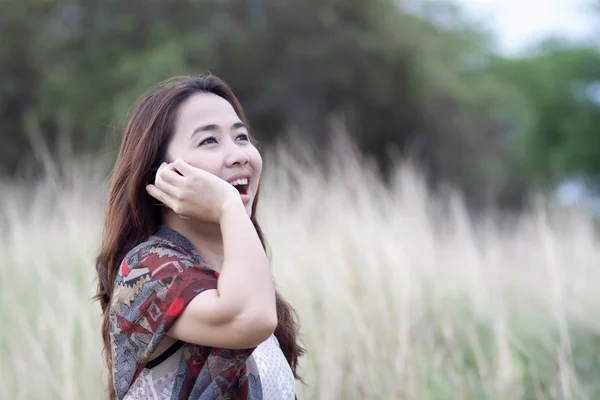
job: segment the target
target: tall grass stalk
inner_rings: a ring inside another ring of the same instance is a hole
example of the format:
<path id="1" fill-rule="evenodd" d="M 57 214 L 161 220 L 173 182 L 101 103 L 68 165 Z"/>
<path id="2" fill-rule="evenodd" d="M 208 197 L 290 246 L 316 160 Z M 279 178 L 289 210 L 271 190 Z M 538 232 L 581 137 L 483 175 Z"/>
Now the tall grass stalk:
<path id="1" fill-rule="evenodd" d="M 300 399 L 600 399 L 600 252 L 591 221 L 583 215 L 566 213 L 544 205 L 507 223 L 498 212 L 473 220 L 460 197 L 450 193 L 442 199 L 429 193 L 420 174 L 409 165 L 399 164 L 390 187 L 386 187 L 364 160 L 352 151 L 333 159 L 327 174 L 315 169 L 309 154 L 277 149 L 267 154 L 259 215 L 270 245 L 277 285 L 299 313 L 303 338 L 308 351 L 300 366 L 307 385 L 298 384 Z M 0 399 L 104 399 L 105 372 L 101 352 L 99 304 L 89 301 L 95 290 L 93 261 L 100 239 L 107 170 L 100 162 L 64 161 L 51 167 L 45 178 L 29 182 L 0 181 L 0 224 Z"/>

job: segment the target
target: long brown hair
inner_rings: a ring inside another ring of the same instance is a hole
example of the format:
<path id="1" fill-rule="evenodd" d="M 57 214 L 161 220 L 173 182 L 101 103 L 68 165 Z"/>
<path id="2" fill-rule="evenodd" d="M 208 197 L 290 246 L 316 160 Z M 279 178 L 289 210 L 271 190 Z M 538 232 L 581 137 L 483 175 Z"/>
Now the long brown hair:
<path id="1" fill-rule="evenodd" d="M 161 222 L 161 210 L 146 192 L 145 187 L 150 181 L 157 166 L 165 159 L 167 146 L 171 140 L 179 106 L 193 94 L 201 92 L 213 93 L 227 100 L 245 125 L 249 126 L 240 103 L 226 83 L 214 75 L 198 77 L 176 77 L 163 82 L 139 99 L 132 109 L 123 135 L 115 165 L 112 173 L 110 189 L 106 210 L 102 242 L 96 264 L 98 279 L 98 289 L 94 300 L 99 300 L 103 314 L 102 334 L 108 373 L 110 398 L 114 399 L 109 313 L 115 278 L 120 264 L 127 252 L 145 240 L 156 231 Z M 278 323 L 275 333 L 284 354 L 296 378 L 298 358 L 306 351 L 299 344 L 298 329 L 294 309 L 276 292 L 276 303 Z M 256 219 L 256 210 L 259 196 L 257 192 L 252 208 L 251 220 L 266 252 L 267 247 L 264 235 Z"/>

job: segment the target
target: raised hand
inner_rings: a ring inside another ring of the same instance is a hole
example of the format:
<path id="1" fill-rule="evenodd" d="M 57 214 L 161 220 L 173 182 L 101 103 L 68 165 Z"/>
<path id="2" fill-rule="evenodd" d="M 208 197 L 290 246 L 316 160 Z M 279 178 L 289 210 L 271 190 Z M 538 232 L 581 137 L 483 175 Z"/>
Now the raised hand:
<path id="1" fill-rule="evenodd" d="M 220 223 L 224 208 L 237 203 L 243 205 L 239 192 L 230 184 L 224 180 L 210 173 L 191 165 L 179 158 L 173 163 L 163 163 L 157 171 L 155 183 L 146 186 L 147 192 L 181 217 L 206 222 Z"/>

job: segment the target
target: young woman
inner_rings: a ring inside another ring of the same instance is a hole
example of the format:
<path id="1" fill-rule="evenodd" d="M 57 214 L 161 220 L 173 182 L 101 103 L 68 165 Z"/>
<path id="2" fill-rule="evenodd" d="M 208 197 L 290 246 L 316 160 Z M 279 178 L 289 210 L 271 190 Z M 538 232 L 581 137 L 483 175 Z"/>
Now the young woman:
<path id="1" fill-rule="evenodd" d="M 162 83 L 138 101 L 128 120 L 112 176 L 101 248 L 97 260 L 99 286 L 96 298 L 100 300 L 104 318 L 102 329 L 105 354 L 109 372 L 110 399 L 294 399 L 297 361 L 304 352 L 298 342 L 298 330 L 292 308 L 277 294 L 265 249 L 265 241 L 256 218 L 262 160 L 255 146 L 242 107 L 227 84 L 213 75 L 202 77 L 175 78 Z"/>

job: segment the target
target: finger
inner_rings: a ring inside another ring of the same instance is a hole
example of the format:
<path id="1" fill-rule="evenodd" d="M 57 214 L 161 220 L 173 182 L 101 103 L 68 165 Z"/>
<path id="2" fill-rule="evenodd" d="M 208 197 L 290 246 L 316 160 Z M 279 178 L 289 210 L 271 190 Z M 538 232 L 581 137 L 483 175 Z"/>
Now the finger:
<path id="1" fill-rule="evenodd" d="M 174 164 L 170 164 L 163 168 L 161 173 L 161 177 L 165 182 L 174 186 L 179 186 L 183 184 L 186 179 L 178 173 L 173 165 Z"/>
<path id="2" fill-rule="evenodd" d="M 151 184 L 146 186 L 146 190 L 149 195 L 158 200 L 167 207 L 172 208 L 174 204 L 174 199 L 170 196 L 158 188 L 157 186 Z"/>
<path id="3" fill-rule="evenodd" d="M 176 159 L 174 163 L 172 163 L 175 169 L 180 172 L 183 176 L 188 176 L 196 172 L 197 168 L 194 167 L 179 157 L 178 159 Z"/>
<path id="4" fill-rule="evenodd" d="M 165 177 L 165 173 L 168 172 L 165 168 L 160 168 L 157 172 L 155 182 L 155 186 L 159 188 L 159 189 L 167 194 L 172 197 L 177 197 L 177 193 L 178 191 L 176 187 L 172 184 L 166 181 Z M 174 174 L 171 170 L 170 172 Z"/>
<path id="5" fill-rule="evenodd" d="M 163 162 L 161 165 L 161 167 L 166 169 L 174 171 L 176 173 L 181 176 L 181 174 L 175 167 L 174 162 Z"/>

